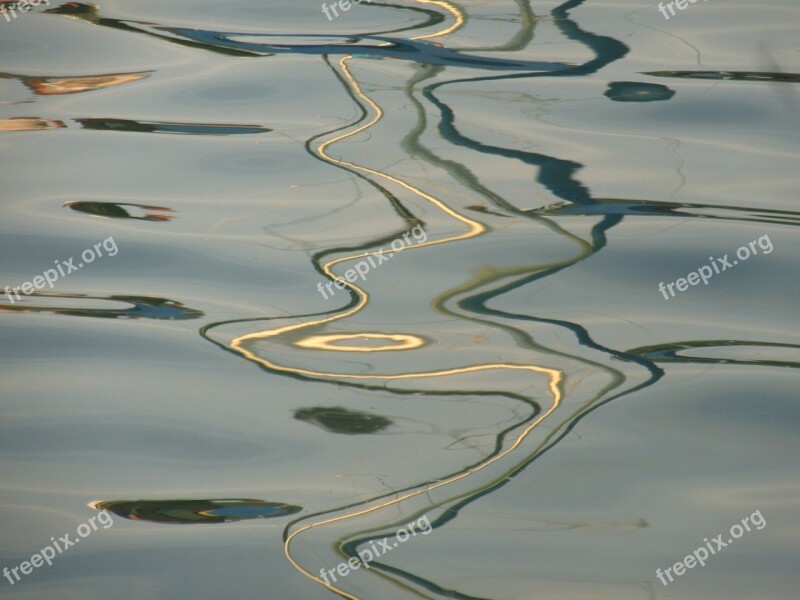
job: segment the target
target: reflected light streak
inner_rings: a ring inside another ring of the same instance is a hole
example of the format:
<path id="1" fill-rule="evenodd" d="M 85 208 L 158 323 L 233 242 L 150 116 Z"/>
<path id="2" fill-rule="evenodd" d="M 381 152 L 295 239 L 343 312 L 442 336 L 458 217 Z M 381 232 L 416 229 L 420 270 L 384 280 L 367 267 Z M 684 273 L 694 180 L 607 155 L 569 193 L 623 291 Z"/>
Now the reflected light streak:
<path id="1" fill-rule="evenodd" d="M 415 0 L 419 3 L 424 4 L 434 4 L 444 9 L 452 14 L 455 20 L 453 24 L 441 31 L 429 34 L 412 37 L 413 40 L 420 40 L 450 34 L 462 27 L 466 21 L 466 16 L 463 9 L 445 0 Z"/>
<path id="2" fill-rule="evenodd" d="M 345 79 L 349 82 L 354 93 L 372 107 L 376 115 L 367 123 L 349 132 L 342 134 L 322 143 L 317 150 L 318 155 L 324 160 L 333 164 L 375 175 L 397 184 L 432 204 L 448 215 L 468 226 L 468 231 L 451 237 L 416 244 L 405 250 L 415 250 L 423 247 L 441 244 L 475 237 L 486 231 L 486 227 L 481 223 L 457 213 L 440 200 L 391 175 L 332 157 L 326 151 L 328 147 L 337 142 L 353 136 L 373 126 L 383 117 L 383 110 L 365 94 L 348 69 L 346 63 L 352 56 L 341 58 L 340 63 Z M 360 311 L 366 304 L 369 297 L 367 293 L 355 284 L 349 282 L 346 286 L 353 290 L 359 297 L 357 304 L 341 314 L 306 322 L 240 336 L 231 341 L 231 348 L 249 358 L 254 355 L 241 347 L 242 343 L 252 339 L 266 339 L 294 330 L 323 324 L 346 318 Z M 381 249 L 372 252 L 346 256 L 327 262 L 321 269 L 332 279 L 337 279 L 331 269 L 337 264 L 350 260 L 387 253 L 391 249 Z"/>
<path id="3" fill-rule="evenodd" d="M 417 336 L 402 334 L 360 333 L 356 334 L 337 334 L 312 336 L 295 343 L 296 346 L 318 350 L 328 350 L 348 352 L 372 352 L 392 350 L 404 350 L 417 348 L 424 345 L 424 340 Z M 338 341 L 351 340 L 353 339 L 384 339 L 397 343 L 380 346 L 339 346 L 333 344 Z"/>
<path id="4" fill-rule="evenodd" d="M 406 380 L 450 376 L 492 370 L 526 371 L 534 374 L 547 376 L 553 400 L 552 405 L 528 426 L 506 450 L 478 465 L 433 484 L 382 503 L 347 514 L 316 522 L 301 528 L 287 536 L 284 546 L 284 553 L 291 564 L 303 575 L 341 596 L 355 600 L 359 598 L 339 589 L 307 571 L 292 557 L 290 547 L 292 540 L 300 534 L 314 528 L 368 514 L 464 479 L 491 466 L 515 451 L 535 428 L 558 408 L 562 400 L 562 384 L 564 377 L 563 371 L 535 365 L 523 365 L 507 363 L 491 363 L 414 373 L 361 375 L 325 372 L 279 365 L 257 355 L 244 346 L 251 341 L 269 339 L 292 331 L 321 325 L 346 318 L 361 311 L 368 302 L 369 295 L 356 285 L 349 282 L 348 287 L 358 295 L 358 301 L 353 307 L 337 315 L 238 336 L 231 340 L 230 348 L 247 359 L 273 371 L 315 377 L 354 380 Z M 345 56 L 339 62 L 343 75 L 354 94 L 365 102 L 374 112 L 373 118 L 367 123 L 324 142 L 316 149 L 319 157 L 332 164 L 366 173 L 394 183 L 433 205 L 452 218 L 467 226 L 467 231 L 450 237 L 414 245 L 408 249 L 415 249 L 472 238 L 480 235 L 487 230 L 486 226 L 455 211 L 440 200 L 414 186 L 386 173 L 333 157 L 327 151 L 333 144 L 351 137 L 375 125 L 383 116 L 383 110 L 366 95 L 351 73 L 347 63 L 353 56 Z M 343 352 L 368 352 L 417 348 L 425 344 L 421 338 L 406 334 L 361 333 L 311 336 L 299 341 L 294 345 L 305 348 Z M 464 13 L 448 2 L 440 0 L 416 0 L 422 3 L 437 4 L 455 16 L 455 21 L 451 26 L 439 32 L 414 38 L 423 39 L 447 34 L 461 27 L 465 21 Z M 384 339 L 400 342 L 400 345 L 370 347 L 336 346 L 332 342 L 357 338 Z M 390 250 L 380 250 L 343 257 L 329 261 L 322 266 L 323 273 L 337 280 L 331 268 L 342 262 L 370 255 L 382 254 Z"/>
<path id="5" fill-rule="evenodd" d="M 553 395 L 553 402 L 549 409 L 527 426 L 513 444 L 503 452 L 475 467 L 434 484 L 383 503 L 348 514 L 316 522 L 301 528 L 287 536 L 284 546 L 284 554 L 293 566 L 305 576 L 336 593 L 352 600 L 360 599 L 324 581 L 320 578 L 307 571 L 292 558 L 290 550 L 291 541 L 298 535 L 313 528 L 371 513 L 394 505 L 409 499 L 461 480 L 488 467 L 511 453 L 520 446 L 533 429 L 558 408 L 562 399 L 561 383 L 563 379 L 562 371 L 529 365 L 494 364 L 452 369 L 438 372 L 397 375 L 388 378 L 404 378 L 425 377 L 498 368 L 528 370 L 538 373 L 546 373 L 550 375 L 550 390 Z M 384 378 L 375 374 L 374 376 L 346 376 L 361 378 Z"/>

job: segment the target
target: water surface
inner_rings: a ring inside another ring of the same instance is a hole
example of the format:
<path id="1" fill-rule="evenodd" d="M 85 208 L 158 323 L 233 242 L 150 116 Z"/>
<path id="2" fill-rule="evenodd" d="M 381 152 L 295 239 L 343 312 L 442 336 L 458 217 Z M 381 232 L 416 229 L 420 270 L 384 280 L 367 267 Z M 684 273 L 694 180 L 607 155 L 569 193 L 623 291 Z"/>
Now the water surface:
<path id="1" fill-rule="evenodd" d="M 3 332 L 0 455 L 0 567 L 13 568 L 105 509 L 114 520 L 12 585 L 0 578 L 4 595 L 22 598 L 402 598 L 517 599 L 605 598 L 782 599 L 796 595 L 800 518 L 797 301 L 798 85 L 797 4 L 791 0 L 696 2 L 667 21 L 650 0 L 561 2 L 412 0 L 385 4 L 362 2 L 329 21 L 317 2 L 112 0 L 98 4 L 52 1 L 0 24 L 0 215 L 0 326 Z M 758 510 L 766 521 L 665 587 L 656 575 Z M 319 575 L 386 539 L 392 549 L 347 576 Z M 59 270 L 52 283 L 16 297 L 11 289 Z M 403 541 L 398 530 L 423 518 L 432 528 Z M 679 283 L 706 265 L 708 284 Z"/>

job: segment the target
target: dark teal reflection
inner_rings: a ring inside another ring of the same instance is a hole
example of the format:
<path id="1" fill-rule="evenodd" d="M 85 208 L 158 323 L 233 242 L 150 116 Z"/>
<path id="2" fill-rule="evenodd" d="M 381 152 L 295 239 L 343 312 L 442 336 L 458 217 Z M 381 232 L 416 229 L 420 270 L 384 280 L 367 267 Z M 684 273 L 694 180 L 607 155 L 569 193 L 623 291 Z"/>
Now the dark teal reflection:
<path id="1" fill-rule="evenodd" d="M 559 62 L 506 60 L 464 55 L 461 51 L 453 50 L 429 42 L 403 38 L 391 38 L 376 34 L 343 35 L 337 34 L 313 35 L 295 35 L 220 31 L 158 26 L 154 24 L 100 17 L 97 6 L 74 2 L 69 2 L 57 8 L 50 9 L 44 12 L 80 18 L 95 24 L 133 32 L 144 33 L 181 45 L 237 56 L 268 56 L 287 53 L 293 54 L 330 55 L 350 54 L 356 51 L 363 56 L 384 57 L 407 60 L 423 64 L 503 70 L 542 71 L 567 71 L 574 68 L 572 64 Z M 256 38 L 263 39 L 267 35 L 276 39 L 274 43 L 245 42 L 244 38 Z M 307 39 L 309 43 L 297 44 L 289 41 L 300 37 Z M 429 16 L 429 21 L 441 20 L 441 15 L 435 13 L 435 17 Z M 338 42 L 329 43 L 332 38 Z"/>
<path id="2" fill-rule="evenodd" d="M 611 82 L 604 95 L 613 101 L 622 102 L 648 102 L 668 100 L 674 96 L 675 92 L 666 86 L 659 84 L 652 84 L 636 82 Z"/>
<path id="3" fill-rule="evenodd" d="M 741 340 L 697 340 L 649 346 L 632 349 L 628 352 L 656 362 L 714 364 L 745 365 L 796 368 L 800 367 L 800 362 L 782 360 L 756 359 L 760 348 L 780 349 L 789 352 L 800 350 L 800 345 Z M 680 351 L 687 351 L 711 348 L 731 348 L 729 347 L 748 348 L 754 358 L 748 359 L 729 358 L 723 357 L 693 356 L 680 355 Z"/>
<path id="4" fill-rule="evenodd" d="M 172 220 L 174 217 L 170 215 L 150 214 L 149 213 L 142 216 L 137 216 L 131 215 L 125 207 L 133 207 L 141 209 L 145 211 L 153 211 L 174 212 L 170 208 L 158 206 L 137 204 L 133 203 L 123 203 L 88 201 L 73 201 L 68 202 L 64 205 L 75 211 L 84 213 L 99 217 L 140 220 L 162 222 Z"/>
<path id="5" fill-rule="evenodd" d="M 176 500 L 121 500 L 92 502 L 90 506 L 98 510 L 107 510 L 126 519 L 166 524 L 193 524 L 234 522 L 243 520 L 271 518 L 294 514 L 302 510 L 299 506 L 253 499 L 180 499 Z"/>
<path id="6" fill-rule="evenodd" d="M 728 71 L 655 71 L 653 72 L 644 72 L 640 74 L 662 77 L 715 80 L 728 80 L 796 83 L 800 82 L 800 74 L 773 72 Z"/>
<path id="7" fill-rule="evenodd" d="M 107 296 L 91 296 L 83 294 L 59 294 L 40 292 L 33 292 L 29 297 L 79 299 L 102 300 L 130 304 L 134 306 L 125 309 L 117 308 L 100 309 L 92 308 L 64 308 L 49 306 L 34 306 L 26 304 L 6 304 L 0 305 L 0 311 L 6 311 L 27 313 L 40 312 L 71 316 L 102 318 L 113 318 L 171 320 L 181 320 L 194 319 L 204 316 L 204 312 L 185 307 L 182 303 L 164 298 L 140 296 L 113 295 Z"/>
<path id="8" fill-rule="evenodd" d="M 148 133 L 160 133 L 190 135 L 218 135 L 255 134 L 273 131 L 270 129 L 255 125 L 200 124 L 138 121 L 134 120 L 109 118 L 84 118 L 75 120 L 87 129 L 106 131 L 118 131 Z"/>
<path id="9" fill-rule="evenodd" d="M 99 6 L 95 4 L 87 4 L 79 2 L 67 2 L 59 6 L 42 12 L 81 19 L 95 25 L 153 36 L 167 42 L 193 48 L 239 57 L 271 56 L 273 54 L 260 51 L 254 53 L 243 48 L 247 44 L 237 46 L 236 42 L 223 39 L 225 35 L 240 35 L 227 33 L 157 26 L 150 22 L 141 22 L 103 17 L 99 16 Z M 377 6 L 401 10 L 425 17 L 423 22 L 407 25 L 394 29 L 375 33 L 391 33 L 431 27 L 443 22 L 445 18 L 439 12 L 423 7 L 383 3 Z"/>
<path id="10" fill-rule="evenodd" d="M 341 407 L 311 407 L 297 410 L 294 415 L 296 419 L 318 426 L 332 433 L 349 434 L 369 434 L 376 433 L 385 429 L 391 425 L 392 421 L 384 417 L 356 411 L 350 411 Z"/>

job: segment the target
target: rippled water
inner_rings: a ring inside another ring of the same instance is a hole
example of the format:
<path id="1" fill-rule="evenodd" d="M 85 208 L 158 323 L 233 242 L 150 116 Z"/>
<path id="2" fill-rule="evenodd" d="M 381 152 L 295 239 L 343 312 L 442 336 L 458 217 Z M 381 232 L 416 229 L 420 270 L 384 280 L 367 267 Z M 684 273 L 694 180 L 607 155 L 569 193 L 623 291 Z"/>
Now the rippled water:
<path id="1" fill-rule="evenodd" d="M 495 599 L 790 598 L 798 588 L 800 411 L 797 406 L 798 212 L 798 7 L 795 0 L 697 2 L 666 19 L 651 0 L 553 2 L 416 0 L 354 4 L 329 20 L 318 2 L 107 1 L 97 5 L 52 1 L 26 12 L 0 14 L 1 285 L 2 369 L 0 567 L 15 568 L 67 532 L 84 543 L 0 580 L 4 596 L 24 598 L 423 598 Z M 656 575 L 756 512 L 765 521 L 665 586 Z M 367 549 L 379 554 L 358 569 L 337 566 Z M 91 518 L 114 517 L 84 536 Z"/>

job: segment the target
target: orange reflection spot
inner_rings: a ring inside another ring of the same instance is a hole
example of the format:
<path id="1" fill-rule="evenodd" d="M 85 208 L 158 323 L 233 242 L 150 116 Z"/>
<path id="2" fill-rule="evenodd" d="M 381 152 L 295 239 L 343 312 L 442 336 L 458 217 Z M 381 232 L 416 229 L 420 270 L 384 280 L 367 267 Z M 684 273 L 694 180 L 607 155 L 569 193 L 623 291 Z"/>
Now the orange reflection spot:
<path id="1" fill-rule="evenodd" d="M 64 128 L 65 124 L 62 121 L 37 118 L 19 117 L 8 119 L 4 119 L 0 120 L 0 131 L 31 131 L 53 129 Z"/>
<path id="2" fill-rule="evenodd" d="M 137 81 L 149 77 L 149 72 L 140 72 L 138 73 L 130 73 L 89 76 L 63 77 L 30 77 L 26 79 L 27 85 L 36 93 L 40 95 L 60 95 L 77 93 L 96 90 Z"/>

